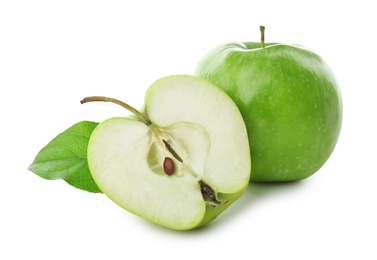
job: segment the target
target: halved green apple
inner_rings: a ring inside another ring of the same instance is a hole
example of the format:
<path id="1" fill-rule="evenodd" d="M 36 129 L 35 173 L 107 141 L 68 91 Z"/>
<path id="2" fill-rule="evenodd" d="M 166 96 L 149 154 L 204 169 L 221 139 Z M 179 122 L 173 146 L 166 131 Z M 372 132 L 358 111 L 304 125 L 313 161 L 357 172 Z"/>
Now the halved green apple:
<path id="1" fill-rule="evenodd" d="M 95 97 L 86 98 L 81 102 L 98 101 L 111 101 L 122 105 L 133 112 L 137 118 L 118 117 L 109 119 L 101 123 L 93 132 L 88 145 L 88 163 L 94 179 L 102 192 L 121 207 L 137 215 L 168 228 L 182 230 L 197 228 L 211 221 L 243 194 L 247 187 L 250 177 L 250 158 L 247 131 L 241 115 L 237 107 L 225 93 L 213 84 L 195 76 L 183 75 L 176 75 L 163 78 L 155 82 L 146 92 L 144 111 L 140 112 L 126 104 L 114 99 Z"/>

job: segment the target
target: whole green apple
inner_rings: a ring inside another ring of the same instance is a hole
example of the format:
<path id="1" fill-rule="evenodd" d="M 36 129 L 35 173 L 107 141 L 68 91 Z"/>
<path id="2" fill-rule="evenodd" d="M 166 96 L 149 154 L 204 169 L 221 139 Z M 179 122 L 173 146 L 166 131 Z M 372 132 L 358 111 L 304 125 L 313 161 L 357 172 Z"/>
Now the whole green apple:
<path id="1" fill-rule="evenodd" d="M 340 91 L 333 74 L 328 65 L 318 55 L 307 49 L 299 46 L 276 43 L 264 43 L 264 27 L 261 25 L 261 42 L 230 43 L 218 47 L 206 54 L 198 64 L 195 74 L 210 81 L 225 91 L 235 102 L 239 108 L 247 126 L 252 163 L 251 181 L 259 182 L 292 181 L 301 180 L 310 176 L 322 167 L 333 151 L 337 142 L 341 127 L 342 117 L 342 104 Z"/>

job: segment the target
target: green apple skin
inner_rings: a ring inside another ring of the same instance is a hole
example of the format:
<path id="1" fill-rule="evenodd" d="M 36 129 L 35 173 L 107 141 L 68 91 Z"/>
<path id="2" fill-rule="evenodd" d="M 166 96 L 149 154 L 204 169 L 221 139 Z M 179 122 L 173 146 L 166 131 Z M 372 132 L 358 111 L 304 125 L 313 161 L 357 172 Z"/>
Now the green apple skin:
<path id="1" fill-rule="evenodd" d="M 204 216 L 201 222 L 193 228 L 198 228 L 204 226 L 209 223 L 216 219 L 217 217 L 242 196 L 245 192 L 248 186 L 249 185 L 245 185 L 244 187 L 237 192 L 232 194 L 229 193 L 225 194 L 218 193 L 217 195 L 220 200 L 227 201 L 227 203 L 221 206 L 217 207 L 216 207 L 209 205 L 206 206 L 206 211 Z"/>
<path id="2" fill-rule="evenodd" d="M 309 50 L 299 46 L 270 43 L 262 47 L 261 43 L 246 42 L 226 44 L 218 47 L 206 54 L 198 64 L 195 74 L 210 81 L 225 91 L 235 102 L 239 108 L 247 126 L 252 163 L 251 181 L 259 182 L 297 181 L 307 178 L 320 169 L 329 158 L 335 147 L 340 133 L 342 120 L 342 103 L 340 90 L 329 66 L 316 54 Z"/>

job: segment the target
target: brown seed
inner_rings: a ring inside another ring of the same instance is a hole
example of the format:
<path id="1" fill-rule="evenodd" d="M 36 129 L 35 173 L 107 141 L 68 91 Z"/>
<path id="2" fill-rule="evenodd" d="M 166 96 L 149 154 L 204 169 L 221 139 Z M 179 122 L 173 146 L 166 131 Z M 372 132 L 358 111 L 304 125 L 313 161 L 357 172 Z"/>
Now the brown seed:
<path id="1" fill-rule="evenodd" d="M 174 163 L 172 159 L 168 157 L 166 157 L 163 164 L 164 171 L 167 175 L 171 176 L 173 174 L 174 168 Z"/>

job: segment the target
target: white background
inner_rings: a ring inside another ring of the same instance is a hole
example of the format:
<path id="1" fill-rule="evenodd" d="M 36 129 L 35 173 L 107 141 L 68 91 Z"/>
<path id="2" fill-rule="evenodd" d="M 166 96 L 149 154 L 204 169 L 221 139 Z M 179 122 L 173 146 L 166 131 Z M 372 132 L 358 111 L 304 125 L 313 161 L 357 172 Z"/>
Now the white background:
<path id="1" fill-rule="evenodd" d="M 0 224 L 0 259 L 148 259 L 233 259 L 237 257 L 245 259 L 377 259 L 377 228 L 376 111 L 376 23 L 373 1 L 236 1 L 80 1 L 8 1 L 0 1 L 0 104 L 1 122 L 0 147 L 1 151 Z M 121 108 L 111 104 L 79 105 L 80 98 L 91 95 L 105 95 L 118 98 L 138 107 L 142 106 L 144 93 L 151 83 L 161 77 L 178 73 L 191 74 L 201 55 L 221 43 L 236 41 L 259 41 L 259 27 L 262 23 L 266 28 L 266 41 L 301 44 L 315 51 L 327 61 L 336 75 L 342 90 L 344 109 L 343 127 L 337 147 L 325 166 L 307 180 L 290 184 L 250 185 L 245 195 L 215 221 L 202 229 L 186 232 L 171 231 L 148 222 L 121 209 L 103 195 L 87 193 L 73 188 L 62 181 L 47 181 L 29 172 L 27 168 L 39 150 L 56 135 L 78 121 L 84 120 L 101 121 L 109 117 L 128 114 Z"/>

